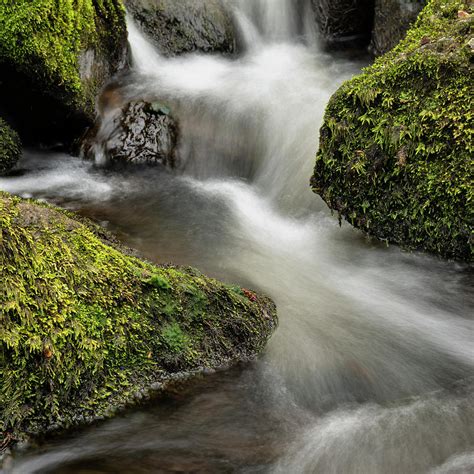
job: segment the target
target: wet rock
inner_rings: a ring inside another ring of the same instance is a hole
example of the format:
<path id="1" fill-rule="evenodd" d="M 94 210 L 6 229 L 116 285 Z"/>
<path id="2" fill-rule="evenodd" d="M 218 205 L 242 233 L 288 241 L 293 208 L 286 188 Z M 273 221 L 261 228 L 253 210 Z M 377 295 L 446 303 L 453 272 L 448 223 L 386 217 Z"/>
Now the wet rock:
<path id="1" fill-rule="evenodd" d="M 370 47 L 370 51 L 376 55 L 384 54 L 394 47 L 405 35 L 410 26 L 416 19 L 418 15 L 426 3 L 426 0 L 375 0 L 375 11 L 373 31 Z"/>
<path id="2" fill-rule="evenodd" d="M 102 154 L 108 162 L 115 163 L 149 164 L 154 165 L 158 164 L 173 167 L 176 160 L 176 150 L 178 135 L 178 127 L 176 122 L 170 114 L 170 110 L 163 104 L 156 102 L 152 103 L 140 101 L 126 104 L 122 107 L 111 112 L 106 112 L 96 135 L 86 139 L 84 146 L 86 156 L 90 158 L 97 158 L 97 154 Z"/>
<path id="3" fill-rule="evenodd" d="M 118 71 L 127 66 L 128 58 L 128 47 L 124 8 L 119 0 L 110 0 L 106 2 L 97 2 L 93 0 L 84 0 L 73 6 L 70 2 L 16 0 L 12 2 L 0 2 L 0 66 L 1 73 L 0 90 L 0 112 L 11 120 L 12 124 L 25 142 L 33 144 L 70 144 L 95 120 L 97 96 L 104 84 Z"/>
<path id="4" fill-rule="evenodd" d="M 231 14 L 219 0 L 126 0 L 125 2 L 128 10 L 142 29 L 154 42 L 163 55 L 171 56 L 194 51 L 231 53 L 235 51 L 235 32 Z"/>
<path id="5" fill-rule="evenodd" d="M 313 7 L 316 17 L 322 39 L 329 47 L 365 46 L 370 42 L 373 18 L 374 0 L 312 0 Z"/>

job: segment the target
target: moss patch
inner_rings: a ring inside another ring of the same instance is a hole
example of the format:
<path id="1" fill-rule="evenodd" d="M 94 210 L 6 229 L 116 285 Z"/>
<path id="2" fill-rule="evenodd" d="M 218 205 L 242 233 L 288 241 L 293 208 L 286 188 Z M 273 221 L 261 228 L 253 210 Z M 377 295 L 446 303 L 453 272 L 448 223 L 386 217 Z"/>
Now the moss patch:
<path id="1" fill-rule="evenodd" d="M 10 171 L 20 158 L 21 154 L 21 143 L 18 135 L 4 120 L 0 118 L 0 175 Z"/>
<path id="2" fill-rule="evenodd" d="M 379 238 L 414 249 L 421 249 L 457 259 L 472 260 L 473 186 L 473 76 L 472 71 L 473 49 L 472 45 L 473 31 L 472 3 L 456 0 L 431 0 L 403 41 L 393 50 L 380 58 L 361 75 L 345 83 L 330 100 L 321 132 L 320 146 L 311 183 L 314 191 L 321 195 L 327 204 L 355 226 Z"/>
<path id="3" fill-rule="evenodd" d="M 36 434 L 52 428 L 65 427 L 110 414 L 115 410 L 133 402 L 137 392 L 177 372 L 215 366 L 253 357 L 262 349 L 276 325 L 275 306 L 265 297 L 247 298 L 243 292 L 204 276 L 195 270 L 172 267 L 158 267 L 132 256 L 110 240 L 103 230 L 56 208 L 0 193 L 0 266 L 2 273 L 0 298 L 0 431 L 10 430 L 17 436 L 23 433 Z"/>

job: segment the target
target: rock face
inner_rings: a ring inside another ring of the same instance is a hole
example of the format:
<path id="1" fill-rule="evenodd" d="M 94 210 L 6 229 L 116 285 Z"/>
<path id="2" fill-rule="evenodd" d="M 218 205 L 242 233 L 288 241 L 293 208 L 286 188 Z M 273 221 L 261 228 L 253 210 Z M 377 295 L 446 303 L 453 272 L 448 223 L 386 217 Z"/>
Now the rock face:
<path id="1" fill-rule="evenodd" d="M 426 3 L 426 0 L 375 0 L 375 10 L 374 23 L 370 50 L 373 54 L 378 55 L 384 54 L 394 47 L 405 35 L 410 26 L 416 19 L 418 15 Z"/>
<path id="2" fill-rule="evenodd" d="M 232 53 L 235 49 L 235 33 L 231 15 L 219 0 L 124 0 L 128 10 L 142 29 L 154 42 L 163 55 L 170 56 L 196 51 Z"/>
<path id="3" fill-rule="evenodd" d="M 458 0 L 431 0 L 403 41 L 393 50 L 380 58 L 361 75 L 344 84 L 330 100 L 320 135 L 320 147 L 312 180 L 313 190 L 322 196 L 328 205 L 355 226 L 376 237 L 414 249 L 421 249 L 447 257 L 472 261 L 472 231 L 473 213 L 472 121 L 473 99 L 472 86 L 473 28 L 472 5 Z"/>
<path id="4" fill-rule="evenodd" d="M 18 135 L 4 120 L 0 118 L 0 175 L 4 174 L 13 168 L 21 156 L 21 143 Z"/>
<path id="5" fill-rule="evenodd" d="M 70 142 L 83 132 L 85 127 L 93 123 L 95 115 L 95 104 L 98 93 L 106 81 L 126 64 L 128 57 L 127 36 L 124 10 L 120 0 L 110 0 L 103 2 L 85 0 L 72 7 L 71 2 L 15 0 L 0 3 L 0 68 L 2 72 L 2 80 L 0 86 L 0 111 L 12 119 L 12 123 L 24 140 L 31 142 Z"/>
<path id="6" fill-rule="evenodd" d="M 47 205 L 24 200 L 0 192 L 0 266 L 2 270 L 2 284 L 0 288 L 0 357 L 1 382 L 0 387 L 0 432 L 10 431 L 12 437 L 42 433 L 51 429 L 63 428 L 106 416 L 146 395 L 149 388 L 157 387 L 174 373 L 211 368 L 252 358 L 262 349 L 276 326 L 275 308 L 272 302 L 247 290 L 217 282 L 190 268 L 159 267 L 139 259 L 118 244 L 102 229 L 65 211 Z"/>
<path id="7" fill-rule="evenodd" d="M 330 46 L 363 46 L 369 43 L 371 34 L 373 18 L 374 0 L 311 0 L 323 41 Z"/>
<path id="8" fill-rule="evenodd" d="M 170 114 L 170 110 L 163 104 L 157 102 L 151 103 L 141 101 L 128 103 L 117 109 L 105 112 L 101 119 L 101 124 L 89 134 L 84 143 L 83 148 L 85 155 L 92 159 L 97 158 L 97 154 L 101 154 L 110 164 L 143 164 L 154 165 L 158 164 L 170 167 L 175 166 L 178 135 L 178 128 L 177 124 Z"/>

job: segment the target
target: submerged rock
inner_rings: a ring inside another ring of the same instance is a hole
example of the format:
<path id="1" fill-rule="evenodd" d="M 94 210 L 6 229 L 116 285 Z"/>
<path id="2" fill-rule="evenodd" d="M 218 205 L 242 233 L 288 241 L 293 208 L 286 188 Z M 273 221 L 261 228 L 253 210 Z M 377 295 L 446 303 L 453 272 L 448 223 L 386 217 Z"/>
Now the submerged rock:
<path id="1" fill-rule="evenodd" d="M 102 229 L 70 213 L 48 205 L 13 197 L 0 192 L 0 266 L 2 270 L 2 283 L 0 287 L 1 331 L 0 369 L 3 377 L 0 386 L 0 432 L 8 431 L 11 438 L 38 434 L 53 429 L 64 428 L 112 415 L 120 408 L 135 403 L 175 374 L 217 367 L 253 358 L 264 346 L 276 326 L 275 305 L 265 297 L 253 294 L 251 299 L 241 288 L 229 286 L 207 277 L 192 268 L 160 267 L 139 259 L 118 244 Z"/>
<path id="2" fill-rule="evenodd" d="M 376 55 L 384 54 L 394 47 L 405 35 L 410 26 L 416 19 L 418 15 L 426 3 L 426 0 L 375 0 L 375 11 L 373 31 L 370 47 L 371 52 Z"/>
<path id="3" fill-rule="evenodd" d="M 321 195 L 327 204 L 355 226 L 381 239 L 414 249 L 421 249 L 457 259 L 472 260 L 473 187 L 473 171 L 472 112 L 474 108 L 472 89 L 472 50 L 469 43 L 473 35 L 472 3 L 455 0 L 431 0 L 403 41 L 393 50 L 380 58 L 361 75 L 345 83 L 330 100 L 320 134 L 320 146 L 311 183 L 314 191 Z"/>
<path id="4" fill-rule="evenodd" d="M 0 175 L 4 174 L 13 168 L 21 156 L 21 143 L 18 134 L 0 117 Z"/>
<path id="5" fill-rule="evenodd" d="M 104 157 L 109 163 L 124 164 L 145 164 L 154 165 L 159 164 L 171 167 L 175 166 L 178 135 L 178 125 L 171 115 L 170 109 L 165 105 L 158 102 L 149 103 L 149 102 L 140 101 L 128 103 L 119 108 L 104 112 L 99 125 L 89 133 L 83 145 L 84 154 L 89 158 L 96 159 L 98 154 Z"/>
<path id="6" fill-rule="evenodd" d="M 169 56 L 195 51 L 233 53 L 235 49 L 235 32 L 231 15 L 222 2 L 217 0 L 125 0 L 127 9 L 142 29 L 154 42 L 162 54 Z"/>
<path id="7" fill-rule="evenodd" d="M 70 2 L 17 0 L 0 3 L 0 67 L 2 74 L 0 85 L 0 110 L 12 119 L 12 123 L 24 140 L 36 143 L 69 143 L 80 135 L 87 126 L 93 123 L 95 116 L 95 105 L 98 93 L 111 76 L 126 65 L 128 57 L 127 35 L 124 10 L 120 0 L 111 0 L 104 2 L 85 0 L 74 5 Z"/>
<path id="8" fill-rule="evenodd" d="M 311 0 L 313 5 L 317 21 L 323 41 L 330 46 L 364 46 L 369 43 L 372 29 L 374 0 Z"/>

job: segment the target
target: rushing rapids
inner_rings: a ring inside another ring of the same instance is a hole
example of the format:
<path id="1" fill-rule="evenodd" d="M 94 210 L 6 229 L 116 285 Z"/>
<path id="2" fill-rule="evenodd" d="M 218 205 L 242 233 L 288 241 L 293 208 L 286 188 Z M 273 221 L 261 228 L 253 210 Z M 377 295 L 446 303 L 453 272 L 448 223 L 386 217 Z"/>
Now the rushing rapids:
<path id="1" fill-rule="evenodd" d="M 96 144 L 96 164 L 59 154 L 27 152 L 20 165 L 24 173 L 0 179 L 1 190 L 47 199 L 97 219 L 152 260 L 193 265 L 214 276 L 263 290 L 277 303 L 281 325 L 262 359 L 252 365 L 208 377 L 180 393 L 111 421 L 48 442 L 38 450 L 15 456 L 12 473 L 55 472 L 318 472 L 351 473 L 468 472 L 474 469 L 474 412 L 472 378 L 474 367 L 471 273 L 466 267 L 370 242 L 345 224 L 342 228 L 308 186 L 317 145 L 317 132 L 327 100 L 338 84 L 358 71 L 362 62 L 332 56 L 319 50 L 314 29 L 305 12 L 310 2 L 286 0 L 235 0 L 232 5 L 246 51 L 236 59 L 195 54 L 169 59 L 160 56 L 130 19 L 128 27 L 134 62 L 134 75 L 119 93 L 129 99 L 159 100 L 167 104 L 180 124 L 179 167 L 174 173 L 159 168 L 112 172 L 102 166 L 106 160 Z"/>

